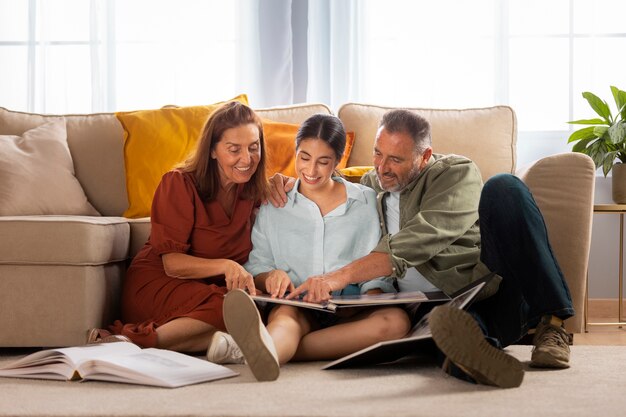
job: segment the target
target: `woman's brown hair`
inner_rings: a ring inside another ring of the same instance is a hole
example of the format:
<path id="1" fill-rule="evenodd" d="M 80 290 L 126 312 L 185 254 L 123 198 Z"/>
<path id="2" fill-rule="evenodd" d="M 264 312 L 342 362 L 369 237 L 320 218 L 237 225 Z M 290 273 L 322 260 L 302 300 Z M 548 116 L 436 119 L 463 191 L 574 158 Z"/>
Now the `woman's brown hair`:
<path id="1" fill-rule="evenodd" d="M 260 157 L 256 171 L 248 182 L 244 186 L 242 197 L 259 202 L 266 198 L 268 194 L 267 181 L 265 170 L 265 163 L 266 159 L 263 129 L 261 120 L 251 108 L 239 102 L 234 101 L 225 104 L 213 112 L 205 124 L 194 153 L 178 167 L 183 171 L 190 173 L 194 176 L 199 195 L 205 201 L 211 201 L 215 199 L 220 186 L 220 181 L 217 160 L 211 158 L 211 153 L 226 130 L 243 125 L 252 124 L 256 125 L 259 131 L 260 151 Z"/>

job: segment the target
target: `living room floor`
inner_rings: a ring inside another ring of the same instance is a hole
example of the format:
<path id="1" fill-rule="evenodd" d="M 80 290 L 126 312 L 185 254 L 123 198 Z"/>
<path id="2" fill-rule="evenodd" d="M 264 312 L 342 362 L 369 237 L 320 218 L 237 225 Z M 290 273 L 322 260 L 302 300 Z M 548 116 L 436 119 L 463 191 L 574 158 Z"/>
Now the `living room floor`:
<path id="1" fill-rule="evenodd" d="M 616 325 L 608 326 L 593 326 L 592 323 L 609 322 L 613 322 L 617 320 L 616 314 L 613 314 L 617 309 L 608 310 L 605 308 L 598 308 L 597 304 L 590 301 L 587 333 L 574 334 L 574 345 L 609 345 L 626 346 L 626 326 L 621 328 Z"/>

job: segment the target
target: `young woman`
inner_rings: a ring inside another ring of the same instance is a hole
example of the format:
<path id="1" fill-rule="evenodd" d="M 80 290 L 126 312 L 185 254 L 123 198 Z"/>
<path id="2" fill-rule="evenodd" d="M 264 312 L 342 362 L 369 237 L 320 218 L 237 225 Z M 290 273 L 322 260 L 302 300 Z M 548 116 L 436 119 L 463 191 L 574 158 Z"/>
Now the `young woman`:
<path id="1" fill-rule="evenodd" d="M 337 269 L 370 252 L 379 241 L 380 233 L 375 192 L 367 187 L 351 183 L 333 175 L 344 151 L 346 135 L 341 121 L 334 116 L 318 114 L 307 119 L 300 128 L 296 138 L 296 170 L 298 178 L 294 187 L 288 194 L 288 201 L 284 208 L 276 208 L 269 204 L 262 205 L 252 232 L 253 249 L 245 267 L 254 277 L 256 287 L 275 297 L 281 297 L 311 276 Z M 409 328 L 409 320 L 404 310 L 397 307 L 365 309 L 350 309 L 344 314 L 332 314 L 284 305 L 273 305 L 264 328 L 254 302 L 244 291 L 234 291 L 228 294 L 224 305 L 225 322 L 230 334 L 240 347 L 257 380 L 272 380 L 278 377 L 280 365 L 292 360 L 327 360 L 337 358 L 384 340 L 399 338 L 405 335 Z M 381 278 L 360 284 L 360 292 L 395 291 L 391 281 Z"/>
<path id="2" fill-rule="evenodd" d="M 125 278 L 122 295 L 122 319 L 111 326 L 112 336 L 106 330 L 96 329 L 91 330 L 89 342 L 124 337 L 143 347 L 155 347 L 186 352 L 207 351 L 208 359 L 218 362 L 244 362 L 240 352 L 225 331 L 222 313 L 223 295 L 232 288 L 244 288 L 251 292 L 256 291 L 252 277 L 243 267 L 252 248 L 250 237 L 254 210 L 266 196 L 267 188 L 265 169 L 264 140 L 261 121 L 251 108 L 237 102 L 231 102 L 217 109 L 210 117 L 205 125 L 194 155 L 179 167 L 164 175 L 155 193 L 151 214 L 151 234 L 147 243 L 134 258 Z"/>

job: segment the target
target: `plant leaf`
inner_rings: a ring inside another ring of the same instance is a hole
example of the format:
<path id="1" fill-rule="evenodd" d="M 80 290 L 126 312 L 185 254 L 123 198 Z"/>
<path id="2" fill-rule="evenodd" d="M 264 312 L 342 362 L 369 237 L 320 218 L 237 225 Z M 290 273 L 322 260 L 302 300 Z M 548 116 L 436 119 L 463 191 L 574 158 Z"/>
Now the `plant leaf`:
<path id="1" fill-rule="evenodd" d="M 600 124 L 603 125 L 607 124 L 606 120 L 597 118 L 593 119 L 585 119 L 573 121 L 569 121 L 566 123 L 571 124 L 579 124 L 592 125 L 596 125 Z"/>
<path id="2" fill-rule="evenodd" d="M 602 146 L 605 144 L 601 140 L 597 140 L 588 147 L 588 155 L 593 159 L 596 169 L 602 166 L 605 158 L 606 150 L 606 146 Z"/>
<path id="3" fill-rule="evenodd" d="M 613 144 L 617 144 L 623 142 L 626 138 L 626 122 L 619 122 L 608 128 L 608 135 L 610 140 Z"/>
<path id="4" fill-rule="evenodd" d="M 610 86 L 618 111 L 621 115 L 622 120 L 626 120 L 626 91 L 623 91 L 614 86 Z"/>
<path id="5" fill-rule="evenodd" d="M 595 139 L 596 138 L 586 138 L 588 139 L 583 139 L 579 141 L 572 147 L 572 151 L 575 152 L 585 153 L 587 146 L 591 141 Z"/>
<path id="6" fill-rule="evenodd" d="M 617 155 L 617 151 L 613 151 L 606 154 L 603 162 L 602 165 L 604 176 L 606 177 L 608 173 L 612 168 L 614 164 Z"/>
<path id="7" fill-rule="evenodd" d="M 582 95 L 588 102 L 594 111 L 605 120 L 607 124 L 611 124 L 612 116 L 609 108 L 607 103 L 598 97 L 594 94 L 590 92 L 583 92 Z"/>
<path id="8" fill-rule="evenodd" d="M 570 136 L 568 140 L 568 144 L 569 143 L 579 140 L 586 139 L 592 139 L 596 137 L 597 137 L 594 133 L 595 126 L 593 126 L 589 127 L 583 128 L 573 132 Z"/>
<path id="9" fill-rule="evenodd" d="M 626 104 L 625 102 L 619 110 L 618 109 L 618 113 L 621 117 L 621 121 L 626 121 Z M 625 93 L 624 98 L 626 101 L 626 95 Z"/>
<path id="10" fill-rule="evenodd" d="M 609 127 L 607 126 L 595 126 L 594 129 L 594 135 L 600 138 L 603 138 L 609 129 Z"/>

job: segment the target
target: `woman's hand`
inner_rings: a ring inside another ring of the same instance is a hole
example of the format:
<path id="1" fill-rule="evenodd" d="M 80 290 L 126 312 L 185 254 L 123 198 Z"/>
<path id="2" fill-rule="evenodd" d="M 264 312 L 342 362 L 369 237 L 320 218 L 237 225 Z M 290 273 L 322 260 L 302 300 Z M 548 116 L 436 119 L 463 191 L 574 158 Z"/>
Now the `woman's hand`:
<path id="1" fill-rule="evenodd" d="M 268 273 L 265 279 L 265 288 L 267 293 L 271 295 L 272 298 L 281 298 L 285 295 L 286 291 L 293 291 L 295 288 L 290 278 L 286 272 L 281 270 L 273 270 Z"/>
<path id="2" fill-rule="evenodd" d="M 236 288 L 244 290 L 247 289 L 249 294 L 254 295 L 257 293 L 252 275 L 245 270 L 239 263 L 231 260 L 225 260 L 224 274 L 227 288 L 229 291 Z"/>

